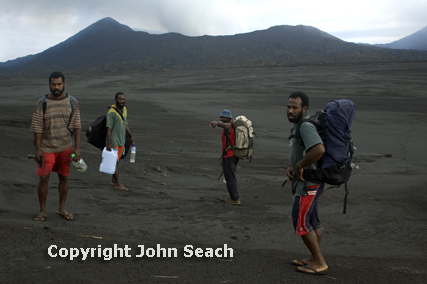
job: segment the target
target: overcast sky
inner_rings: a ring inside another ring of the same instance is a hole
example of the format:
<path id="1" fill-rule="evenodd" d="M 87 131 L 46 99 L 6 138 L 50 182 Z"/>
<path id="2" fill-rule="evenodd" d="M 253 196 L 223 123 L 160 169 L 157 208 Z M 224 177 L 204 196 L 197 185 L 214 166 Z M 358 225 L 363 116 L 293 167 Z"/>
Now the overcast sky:
<path id="1" fill-rule="evenodd" d="M 266 29 L 278 25 L 310 25 L 348 42 L 387 43 L 403 38 L 427 26 L 427 0 L 303 0 L 129 0 L 73 0 L 69 1 L 27 0 L 0 0 L 0 63 L 15 58 L 38 53 L 65 40 L 95 22 L 105 17 L 110 17 L 134 29 L 151 31 L 155 33 L 177 32 L 189 36 L 214 35 L 230 35 Z"/>

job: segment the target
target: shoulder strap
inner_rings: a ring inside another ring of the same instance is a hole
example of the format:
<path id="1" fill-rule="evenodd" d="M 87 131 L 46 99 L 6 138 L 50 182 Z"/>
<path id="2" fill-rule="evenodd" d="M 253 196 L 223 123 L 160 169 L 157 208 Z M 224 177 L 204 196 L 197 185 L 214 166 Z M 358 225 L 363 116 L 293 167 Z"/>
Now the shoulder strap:
<path id="1" fill-rule="evenodd" d="M 230 149 L 234 150 L 235 149 L 233 143 L 232 145 L 231 140 L 228 133 L 227 133 L 224 128 L 223 130 L 226 137 L 226 142 L 223 153 L 222 154 L 221 159 L 225 154 L 226 156 L 227 151 Z M 234 129 L 234 125 L 231 123 L 232 128 Z"/>
<path id="2" fill-rule="evenodd" d="M 43 114 L 45 114 L 46 110 L 46 103 L 47 105 L 46 101 L 46 97 L 48 95 L 43 96 L 43 105 L 42 103 Z"/>
<path id="3" fill-rule="evenodd" d="M 308 119 L 302 119 L 297 123 L 296 128 L 295 134 L 292 134 L 292 130 L 291 129 L 291 134 L 288 138 L 288 140 L 292 140 L 290 139 L 295 138 L 302 147 L 304 151 L 305 149 L 305 147 L 300 135 L 300 131 L 301 125 L 305 122 L 314 122 Z"/>
<path id="4" fill-rule="evenodd" d="M 293 138 L 297 139 L 297 140 L 304 150 L 305 150 L 305 146 L 301 138 L 300 133 L 300 129 L 302 125 L 304 122 L 308 122 L 312 124 L 316 127 L 316 129 L 319 134 L 322 132 L 327 131 L 324 129 L 322 129 L 322 125 L 315 121 L 311 119 L 302 119 L 297 123 L 296 127 L 296 131 L 294 136 L 292 133 L 292 129 L 291 131 L 291 135 L 288 137 L 288 141 L 289 140 Z M 316 116 L 311 117 L 312 118 Z"/>
<path id="5" fill-rule="evenodd" d="M 123 115 L 116 107 L 112 107 L 115 111 L 116 109 L 116 111 L 119 115 L 123 121 L 125 121 Z"/>

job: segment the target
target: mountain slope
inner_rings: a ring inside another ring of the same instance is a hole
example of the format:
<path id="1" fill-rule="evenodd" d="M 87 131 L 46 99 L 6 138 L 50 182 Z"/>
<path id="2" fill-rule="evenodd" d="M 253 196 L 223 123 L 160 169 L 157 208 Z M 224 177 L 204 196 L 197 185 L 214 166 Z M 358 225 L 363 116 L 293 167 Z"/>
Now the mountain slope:
<path id="1" fill-rule="evenodd" d="M 427 52 L 387 49 L 345 42 L 313 27 L 307 26 L 277 26 L 264 30 L 230 36 L 210 36 L 190 37 L 175 33 L 156 35 L 149 34 L 145 32 L 136 32 L 127 26 L 121 24 L 110 18 L 104 18 L 76 34 L 65 41 L 32 57 L 7 62 L 0 65 L 0 72 L 10 74 L 29 74 L 59 70 L 70 73 L 84 74 L 137 72 L 170 69 L 205 68 L 222 68 L 256 66 L 282 66 L 299 64 L 378 62 L 407 61 L 427 60 Z"/>
<path id="2" fill-rule="evenodd" d="M 386 44 L 378 44 L 374 46 L 395 49 L 406 49 L 423 50 L 427 50 L 427 26 L 422 29 L 408 36 L 394 42 Z"/>

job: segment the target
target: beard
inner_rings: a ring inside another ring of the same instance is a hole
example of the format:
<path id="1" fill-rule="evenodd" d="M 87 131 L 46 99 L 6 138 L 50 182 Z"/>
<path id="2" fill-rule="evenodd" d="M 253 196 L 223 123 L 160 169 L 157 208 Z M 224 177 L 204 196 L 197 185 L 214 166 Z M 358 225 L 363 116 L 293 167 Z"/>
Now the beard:
<path id="1" fill-rule="evenodd" d="M 296 115 L 292 118 L 289 117 L 289 114 L 288 117 L 289 122 L 296 124 L 297 123 L 303 118 L 303 112 L 301 111 L 300 113 Z"/>
<path id="2" fill-rule="evenodd" d="M 50 88 L 50 90 L 53 96 L 58 97 L 60 97 L 63 93 L 65 89 L 65 86 L 62 90 L 56 89 L 54 89 Z"/>
<path id="3" fill-rule="evenodd" d="M 122 104 L 118 101 L 116 101 L 116 105 L 119 109 L 123 109 L 125 105 L 125 103 Z"/>

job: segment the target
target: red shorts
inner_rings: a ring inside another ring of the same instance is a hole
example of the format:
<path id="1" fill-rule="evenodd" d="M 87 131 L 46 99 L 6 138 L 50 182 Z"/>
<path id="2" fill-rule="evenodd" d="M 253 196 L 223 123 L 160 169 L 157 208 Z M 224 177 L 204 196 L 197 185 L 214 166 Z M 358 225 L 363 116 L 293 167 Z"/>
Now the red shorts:
<path id="1" fill-rule="evenodd" d="M 43 153 L 44 161 L 43 168 L 40 167 L 40 164 L 38 164 L 37 175 L 40 176 L 49 176 L 52 172 L 56 172 L 60 175 L 64 176 L 68 176 L 71 160 L 72 147 L 62 152 L 56 153 Z"/>
<path id="2" fill-rule="evenodd" d="M 295 196 L 294 199 L 292 211 L 292 215 L 293 223 L 296 234 L 302 236 L 307 234 L 314 229 L 321 228 L 321 224 L 318 215 L 318 200 L 320 196 L 323 192 L 324 185 L 312 185 L 307 188 L 307 196 Z"/>
<path id="3" fill-rule="evenodd" d="M 118 150 L 118 154 L 117 158 L 119 162 L 121 156 L 122 156 L 124 150 L 124 146 L 117 146 L 119 147 L 115 147 L 112 149 L 116 149 Z"/>

